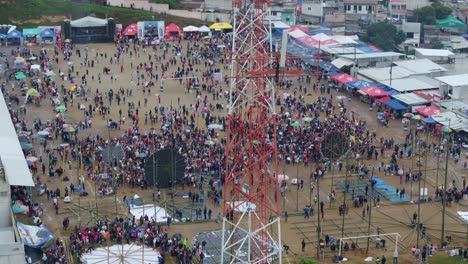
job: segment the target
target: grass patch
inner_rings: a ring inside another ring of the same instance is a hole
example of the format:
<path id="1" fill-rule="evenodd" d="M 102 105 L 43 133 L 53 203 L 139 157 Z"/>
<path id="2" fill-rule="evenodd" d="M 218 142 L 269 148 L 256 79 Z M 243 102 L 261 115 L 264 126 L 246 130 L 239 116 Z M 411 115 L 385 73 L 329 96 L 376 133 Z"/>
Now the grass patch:
<path id="1" fill-rule="evenodd" d="M 168 4 L 170 9 L 179 9 L 180 7 L 180 0 L 149 0 L 149 2 L 159 4 Z"/>
<path id="2" fill-rule="evenodd" d="M 64 18 L 68 18 L 77 19 L 88 15 L 92 15 L 101 18 L 110 17 L 114 18 L 116 24 L 122 24 L 125 26 L 140 21 L 161 20 L 166 21 L 166 24 L 172 23 L 176 23 L 182 27 L 189 25 L 201 25 L 203 21 L 187 18 L 183 18 L 166 15 L 161 15 L 154 12 L 125 8 L 107 6 L 92 4 L 72 2 L 65 0 L 5 0 L 1 2 L 0 15 L 0 24 L 12 24 L 23 28 L 28 27 L 35 27 L 41 25 L 47 25 L 62 24 Z M 160 0 L 163 1 L 173 1 L 171 0 Z"/>
<path id="3" fill-rule="evenodd" d="M 449 264 L 462 263 L 466 263 L 457 256 L 453 257 L 438 253 L 441 255 L 437 255 L 428 259 L 428 263 L 433 264 Z"/>

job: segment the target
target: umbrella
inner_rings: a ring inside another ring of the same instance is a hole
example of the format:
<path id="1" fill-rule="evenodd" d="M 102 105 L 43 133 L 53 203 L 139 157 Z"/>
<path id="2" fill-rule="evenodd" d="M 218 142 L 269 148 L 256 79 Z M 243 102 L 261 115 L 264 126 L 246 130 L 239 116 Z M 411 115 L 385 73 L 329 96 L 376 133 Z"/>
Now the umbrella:
<path id="1" fill-rule="evenodd" d="M 347 99 L 347 96 L 345 96 L 339 95 L 341 96 L 336 96 L 336 99 L 340 100 L 344 100 Z"/>
<path id="2" fill-rule="evenodd" d="M 256 145 L 260 144 L 261 143 L 257 140 L 253 140 L 252 143 Z"/>
<path id="3" fill-rule="evenodd" d="M 421 116 L 419 115 L 413 115 L 411 118 L 411 119 L 416 120 L 421 120 Z"/>
<path id="4" fill-rule="evenodd" d="M 26 132 L 24 131 L 20 131 L 18 134 L 19 137 L 22 136 L 29 138 L 30 135 Z"/>
<path id="5" fill-rule="evenodd" d="M 32 88 L 27 91 L 27 95 L 32 96 L 39 94 L 39 92 L 35 89 Z"/>
<path id="6" fill-rule="evenodd" d="M 294 122 L 290 124 L 292 125 L 290 126 L 294 127 L 298 127 L 301 125 L 297 122 Z"/>
<path id="7" fill-rule="evenodd" d="M 33 148 L 32 144 L 24 142 L 20 142 L 21 148 L 26 151 L 33 149 Z"/>
<path id="8" fill-rule="evenodd" d="M 66 43 L 70 43 L 70 39 L 65 39 L 64 43 L 65 42 Z"/>
<path id="9" fill-rule="evenodd" d="M 212 124 L 208 125 L 208 128 L 213 129 L 221 129 L 224 127 L 222 125 L 218 124 Z"/>
<path id="10" fill-rule="evenodd" d="M 29 156 L 25 159 L 32 162 L 35 162 L 39 160 L 37 157 L 31 156 Z"/>
<path id="11" fill-rule="evenodd" d="M 301 119 L 305 122 L 309 122 L 313 120 L 311 117 L 305 117 Z"/>
<path id="12" fill-rule="evenodd" d="M 26 78 L 26 75 L 22 72 L 18 72 L 15 76 L 16 79 L 18 80 L 22 80 Z"/>
<path id="13" fill-rule="evenodd" d="M 58 113 L 57 115 L 56 113 L 56 118 L 64 118 L 65 116 L 65 114 L 63 113 Z"/>
<path id="14" fill-rule="evenodd" d="M 146 157 L 146 153 L 139 153 L 138 156 L 138 158 L 145 158 Z"/>
<path id="15" fill-rule="evenodd" d="M 412 118 L 413 116 L 413 114 L 411 113 L 407 113 L 403 114 L 403 117 L 408 118 Z"/>
<path id="16" fill-rule="evenodd" d="M 73 127 L 72 127 L 67 127 L 62 130 L 65 132 L 71 133 L 76 131 L 75 130 Z"/>
<path id="17" fill-rule="evenodd" d="M 57 75 L 52 71 L 47 71 L 46 74 L 46 76 L 51 77 L 53 77 Z"/>
<path id="18" fill-rule="evenodd" d="M 61 106 L 56 107 L 56 111 L 65 111 L 66 109 L 67 108 L 63 105 L 59 105 Z"/>
<path id="19" fill-rule="evenodd" d="M 278 177 L 278 182 L 285 181 L 287 181 L 291 178 L 288 176 L 283 174 L 279 174 Z"/>
<path id="20" fill-rule="evenodd" d="M 205 145 L 213 145 L 216 143 L 214 141 L 208 140 L 206 142 L 205 140 Z"/>
<path id="21" fill-rule="evenodd" d="M 439 129 L 443 132 L 448 133 L 452 132 L 452 128 L 451 130 L 450 128 L 446 126 L 443 126 Z"/>
<path id="22" fill-rule="evenodd" d="M 28 58 L 29 61 L 33 61 L 37 59 L 37 57 L 33 56 L 32 56 Z"/>
<path id="23" fill-rule="evenodd" d="M 40 136 L 48 136 L 49 134 L 49 132 L 45 130 L 41 131 L 40 130 L 37 134 Z"/>

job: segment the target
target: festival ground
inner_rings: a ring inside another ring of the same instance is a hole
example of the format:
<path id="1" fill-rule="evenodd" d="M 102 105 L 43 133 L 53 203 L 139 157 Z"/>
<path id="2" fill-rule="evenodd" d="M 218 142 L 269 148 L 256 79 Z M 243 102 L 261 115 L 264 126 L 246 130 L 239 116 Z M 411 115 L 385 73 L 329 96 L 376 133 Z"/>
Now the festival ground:
<path id="1" fill-rule="evenodd" d="M 150 96 L 143 95 L 141 87 L 137 87 L 135 77 L 130 69 L 131 62 L 135 65 L 147 61 L 148 54 L 154 52 L 149 50 L 131 58 L 126 55 L 123 59 L 124 69 L 122 73 L 119 63 L 109 64 L 107 59 L 102 58 L 94 68 L 81 66 L 74 54 L 71 60 L 74 64 L 76 80 L 88 70 L 88 86 L 92 90 L 87 102 L 77 96 L 69 106 L 67 113 L 67 123 L 77 123 L 83 121 L 83 110 L 78 110 L 79 103 L 86 105 L 91 103 L 97 89 L 104 94 L 112 88 L 114 90 L 131 88 L 134 95 L 127 97 L 127 103 L 118 105 L 115 101 L 111 107 L 110 115 L 104 118 L 97 114 L 92 117 L 92 128 L 80 130 L 78 137 L 94 136 L 98 134 L 105 138 L 120 136 L 131 124 L 130 119 L 119 129 L 108 129 L 107 119 L 119 120 L 119 108 L 126 115 L 128 102 L 133 102 L 139 108 L 141 117 L 149 110 L 161 105 L 178 108 L 182 105 L 188 106 L 195 103 L 197 99 L 193 92 L 188 94 L 178 80 L 164 80 L 164 92 L 159 91 L 159 82 L 150 88 Z M 287 223 L 283 217 L 281 229 L 283 242 L 291 247 L 290 253 L 285 256 L 285 263 L 296 263 L 301 256 L 315 257 L 317 236 L 317 205 L 312 201 L 318 189 L 315 185 L 312 195 L 308 187 L 310 183 L 309 176 L 315 165 L 287 165 L 280 161 L 279 172 L 290 177 L 304 180 L 304 187 L 299 189 L 289 183 L 282 201 L 282 211 L 290 214 Z M 67 240 L 68 231 L 62 229 L 62 220 L 68 216 L 72 227 L 78 224 L 91 225 L 99 217 L 129 216 L 128 209 L 124 206 L 123 197 L 138 194 L 148 203 L 152 204 L 154 189 L 143 190 L 126 186 L 119 188 L 116 196 L 97 197 L 94 182 L 84 177 L 89 196 L 80 198 L 76 195 L 72 195 L 73 201 L 67 204 L 61 203 L 60 214 L 56 215 L 50 201 L 34 192 L 34 200 L 46 205 L 43 220 L 55 235 Z M 344 237 L 364 236 L 368 234 L 399 233 L 398 245 L 401 259 L 408 263 L 412 261 L 411 248 L 417 244 L 417 232 L 415 226 L 411 224 L 413 213 L 418 211 L 417 205 L 409 202 L 392 202 L 382 198 L 379 205 L 371 209 L 370 230 L 368 224 L 368 216 L 362 217 L 362 208 L 353 208 L 348 192 L 346 202 L 350 207 L 344 218 Z M 387 151 L 385 157 L 364 161 L 374 174 L 388 184 L 399 189 L 405 188 L 407 195 L 417 201 L 419 188 L 428 187 L 428 196 L 434 197 L 435 187 L 443 182 L 445 161 L 440 163 L 440 167 L 437 171 L 437 158 L 431 153 L 422 159 L 421 171 L 426 171 L 424 181 L 400 184 L 399 176 L 392 175 L 385 176 L 383 171 L 377 171 L 377 162 L 389 163 L 391 153 Z M 332 235 L 337 239 L 341 237 L 343 221 L 337 209 L 343 200 L 343 191 L 336 188 L 335 183 L 344 180 L 344 170 L 340 172 L 328 172 L 320 183 L 319 199 L 325 202 L 325 214 L 322 223 L 322 235 Z M 393 138 L 397 144 L 403 143 L 407 132 L 403 130 L 401 120 L 391 120 L 386 128 L 377 122 L 375 109 L 370 111 L 368 105 L 355 97 L 351 101 L 345 100 L 346 108 L 356 113 L 356 119 L 366 120 L 368 129 L 377 133 L 377 138 Z M 428 202 L 422 204 L 420 210 L 421 222 L 427 229 L 427 242 L 438 246 L 440 238 L 442 215 L 441 202 Z M 456 211 L 466 210 L 466 200 L 448 207 L 445 220 L 446 234 L 452 237 L 449 247 L 468 246 L 466 238 L 467 228 L 457 216 Z M 172 225 L 169 232 L 180 233 L 190 241 L 198 232 L 221 229 L 221 224 L 214 220 Z M 25 120 L 30 123 L 37 119 L 52 120 L 55 114 L 49 100 L 43 100 L 41 106 L 27 104 Z M 448 182 L 461 186 L 465 173 L 460 162 L 456 164 L 451 158 L 448 163 Z M 88 46 L 90 54 L 105 53 L 110 57 L 116 52 L 116 46 L 112 44 L 90 44 L 75 46 L 82 51 Z M 375 257 L 385 255 L 390 262 L 394 248 L 394 237 L 385 237 L 387 241 L 387 249 L 375 249 L 375 240 L 371 240 L 370 255 Z M 58 188 L 62 190 L 71 183 L 38 172 L 37 176 L 52 190 Z M 359 249 L 354 252 L 347 252 L 343 255 L 353 261 L 362 261 L 366 255 L 366 238 L 357 240 Z M 192 204 L 187 199 L 179 198 L 172 200 L 163 189 L 161 199 L 155 203 L 163 208 L 174 205 Z M 66 165 L 64 175 L 68 176 L 73 183 L 78 182 L 78 175 L 84 176 L 83 172 L 74 161 L 70 169 Z M 416 166 L 417 156 L 412 159 L 404 157 L 399 163 L 408 168 L 420 169 Z M 314 214 L 310 219 L 306 220 L 303 215 L 303 207 L 311 204 L 315 207 Z M 318 96 L 330 96 L 319 92 L 313 92 L 311 88 L 305 98 L 306 102 L 315 101 Z M 213 220 L 223 206 L 214 206 L 213 201 L 209 200 L 202 205 L 213 209 Z M 61 58 L 58 65 L 52 67 L 55 72 L 64 71 L 70 66 Z M 68 89 L 75 84 L 57 77 L 57 86 L 63 85 Z M 324 251 L 322 264 L 331 260 L 331 256 L 338 253 Z M 197 126 L 202 129 L 206 129 L 204 119 L 197 113 Z M 152 126 L 144 123 L 142 117 L 139 125 L 142 131 L 148 131 Z M 428 142 L 437 143 L 438 139 L 430 134 L 423 134 L 422 138 L 429 138 Z M 36 141 L 35 150 L 37 156 L 44 155 L 42 147 Z M 354 174 L 350 174 L 348 180 L 367 181 Z M 333 190 L 337 194 L 334 202 L 329 202 L 328 196 Z M 227 85 L 221 81 L 216 88 L 227 91 Z M 108 67 L 112 70 L 110 75 L 102 74 L 104 67 Z M 305 252 L 301 252 L 301 242 L 303 238 L 306 243 Z M 54 146 L 62 143 L 60 138 L 49 143 Z M 356 160 L 351 158 L 347 161 L 340 159 L 344 163 L 355 164 Z M 229 74 L 222 64 L 216 66 L 224 70 L 223 74 Z M 169 73 L 176 71 L 178 66 L 171 66 Z M 219 142 L 224 132 L 220 132 L 215 142 Z M 226 104 L 224 99 L 211 102 Z M 226 115 L 224 111 L 213 113 L 217 115 Z M 8 55 L 11 49 L 2 48 Z M 148 98 L 148 105 L 144 106 L 144 99 Z M 100 72 L 102 75 L 100 83 L 97 77 Z M 49 51 L 53 53 L 53 47 L 46 47 Z M 161 120 L 155 127 L 161 128 Z M 340 95 L 332 90 L 331 95 Z M 297 83 L 297 77 L 290 79 Z M 195 67 L 203 68 L 203 63 Z M 20 107 L 12 104 L 13 109 Z M 20 93 L 16 90 L 8 93 Z M 279 94 L 292 91 L 280 91 Z M 158 104 L 158 95 L 162 103 Z M 420 246 L 424 243 L 421 239 Z"/>

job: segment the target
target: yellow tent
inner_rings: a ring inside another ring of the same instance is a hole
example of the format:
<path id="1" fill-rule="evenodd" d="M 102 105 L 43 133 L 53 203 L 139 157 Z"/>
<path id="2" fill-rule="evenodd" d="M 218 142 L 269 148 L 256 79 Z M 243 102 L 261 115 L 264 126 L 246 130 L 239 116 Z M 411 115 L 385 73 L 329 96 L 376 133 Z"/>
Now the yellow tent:
<path id="1" fill-rule="evenodd" d="M 224 22 L 220 23 L 216 23 L 212 24 L 209 28 L 215 30 L 220 30 L 233 29 L 233 26 L 228 23 Z"/>

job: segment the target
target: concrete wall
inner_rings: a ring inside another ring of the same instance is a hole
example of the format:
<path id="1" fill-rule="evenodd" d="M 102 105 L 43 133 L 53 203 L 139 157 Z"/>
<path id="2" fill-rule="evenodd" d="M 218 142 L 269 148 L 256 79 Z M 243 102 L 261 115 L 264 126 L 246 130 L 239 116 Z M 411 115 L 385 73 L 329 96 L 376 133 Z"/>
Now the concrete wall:
<path id="1" fill-rule="evenodd" d="M 323 6 L 321 2 L 319 1 L 315 1 L 311 2 L 307 1 L 308 2 L 303 2 L 302 9 L 302 13 L 305 15 L 321 17 L 323 16 Z"/>
<path id="2" fill-rule="evenodd" d="M 232 10 L 233 2 L 232 0 L 205 0 L 203 5 L 202 5 L 205 9 L 222 10 Z"/>
<path id="3" fill-rule="evenodd" d="M 108 0 L 108 1 L 111 6 L 121 6 L 129 8 L 133 4 L 134 8 L 137 9 L 142 9 L 147 11 L 160 12 L 168 12 L 169 8 L 168 4 L 162 4 L 150 3 L 149 1 L 145 0 Z"/>
<path id="4" fill-rule="evenodd" d="M 432 3 L 428 0 L 406 0 L 406 9 L 412 11 L 418 8 L 424 7 L 427 6 L 428 6 Z"/>
<path id="5" fill-rule="evenodd" d="M 231 16 L 230 14 L 220 13 L 212 13 L 206 12 L 208 13 L 201 13 L 201 20 L 209 22 L 217 22 L 217 20 L 220 22 L 228 22 L 228 24 L 231 20 Z"/>

